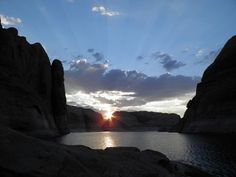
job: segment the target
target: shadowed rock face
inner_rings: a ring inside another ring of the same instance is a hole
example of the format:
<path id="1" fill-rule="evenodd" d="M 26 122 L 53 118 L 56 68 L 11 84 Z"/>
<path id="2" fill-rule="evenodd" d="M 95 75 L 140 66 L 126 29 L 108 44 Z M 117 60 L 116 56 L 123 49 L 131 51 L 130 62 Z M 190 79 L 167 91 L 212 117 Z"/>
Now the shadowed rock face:
<path id="1" fill-rule="evenodd" d="M 14 129 L 30 133 L 56 131 L 57 129 L 54 118 L 54 111 L 57 116 L 61 114 L 65 117 L 66 111 L 62 109 L 63 113 L 52 110 L 59 105 L 54 106 L 52 103 L 52 91 L 57 93 L 55 95 L 61 98 L 57 99 L 54 95 L 53 99 L 61 100 L 60 104 L 65 106 L 65 100 L 61 99 L 65 95 L 64 86 L 61 82 L 59 89 L 53 89 L 51 85 L 55 88 L 55 79 L 63 81 L 63 72 L 54 72 L 52 81 L 51 68 L 49 59 L 41 44 L 37 43 L 33 44 L 29 44 L 24 37 L 18 36 L 18 31 L 14 28 L 10 28 L 6 29 L 0 28 L 0 94 L 1 98 L 0 103 L 0 113 L 1 115 L 0 124 L 10 127 Z M 62 66 L 58 67 L 60 62 L 57 60 L 53 71 L 58 70 L 63 71 Z"/>
<path id="2" fill-rule="evenodd" d="M 203 75 L 201 83 L 198 84 L 195 97 L 191 100 L 189 102 L 187 106 L 187 110 L 181 122 L 180 131 L 185 132 L 236 132 L 236 35 L 227 42 L 222 50 L 215 60 L 206 70 Z"/>
<path id="3" fill-rule="evenodd" d="M 64 72 L 62 64 L 59 60 L 54 60 L 52 64 L 52 102 L 54 117 L 56 124 L 61 134 L 65 134 L 69 132 L 69 130 L 67 126 L 67 114 L 66 99 L 65 95 L 64 78 Z"/>

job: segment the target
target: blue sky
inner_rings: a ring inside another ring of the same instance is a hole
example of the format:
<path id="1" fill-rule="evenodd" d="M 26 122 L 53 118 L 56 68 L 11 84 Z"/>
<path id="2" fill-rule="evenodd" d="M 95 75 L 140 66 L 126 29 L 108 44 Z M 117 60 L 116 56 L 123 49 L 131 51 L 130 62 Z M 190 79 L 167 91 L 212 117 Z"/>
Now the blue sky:
<path id="1" fill-rule="evenodd" d="M 0 0 L 0 13 L 4 27 L 14 26 L 19 30 L 19 34 L 26 36 L 30 43 L 41 42 L 51 59 L 58 58 L 63 61 L 66 72 L 68 102 L 75 103 L 80 106 L 92 107 L 100 111 L 123 109 L 128 110 L 139 110 L 143 109 L 153 111 L 176 112 L 182 115 L 184 111 L 186 102 L 194 95 L 196 84 L 207 66 L 212 62 L 224 44 L 236 31 L 236 0 L 112 0 L 26 0 L 22 1 L 16 0 Z M 155 92 L 146 85 L 142 86 L 151 78 L 152 80 L 152 88 L 156 88 L 162 94 L 161 86 L 165 91 L 172 87 L 180 89 L 178 84 L 189 79 L 188 87 L 183 87 L 181 91 L 172 90 L 168 92 L 163 92 L 163 96 L 159 94 L 153 95 L 145 94 L 140 88 L 145 88 L 147 92 Z M 104 81 L 109 71 L 116 71 L 110 73 L 109 77 L 113 77 L 112 81 L 119 78 L 123 87 L 113 85 Z M 128 75 L 131 75 L 131 71 L 136 71 L 132 74 L 140 79 L 134 83 L 128 82 Z M 99 80 L 97 84 L 89 85 L 82 75 L 90 78 L 94 83 Z M 162 86 L 158 85 L 162 78 L 167 78 L 167 72 L 169 76 Z M 132 99 L 125 106 L 122 102 L 128 98 Z M 124 80 L 120 78 L 122 71 L 126 75 Z M 178 74 L 182 76 L 181 81 L 176 82 Z M 93 74 L 89 73 L 92 69 L 97 71 Z M 171 111 L 167 105 L 173 104 Z M 104 108 L 93 104 L 100 105 L 105 104 Z M 190 81 L 190 77 L 198 77 Z"/>

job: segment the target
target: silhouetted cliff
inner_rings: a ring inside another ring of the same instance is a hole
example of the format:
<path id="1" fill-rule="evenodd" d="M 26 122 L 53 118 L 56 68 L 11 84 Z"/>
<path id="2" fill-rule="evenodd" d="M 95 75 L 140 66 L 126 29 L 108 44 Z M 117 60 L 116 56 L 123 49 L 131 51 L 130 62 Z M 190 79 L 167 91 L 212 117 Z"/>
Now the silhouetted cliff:
<path id="1" fill-rule="evenodd" d="M 1 114 L 0 124 L 4 125 L 23 132 L 36 135 L 52 133 L 55 134 L 58 130 L 62 134 L 68 132 L 66 125 L 66 107 L 63 72 L 63 68 L 59 60 L 56 60 L 52 67 L 46 53 L 40 43 L 30 44 L 27 42 L 25 37 L 19 36 L 17 29 L 13 28 L 4 29 L 0 27 L 0 98 L 1 96 L 0 105 L 0 116 Z"/>
<path id="2" fill-rule="evenodd" d="M 182 120 L 179 126 L 179 130 L 183 132 L 218 132 L 216 133 L 236 132 L 236 35 L 227 42 L 215 60 L 206 70 L 203 75 L 201 82 L 197 86 L 196 94 L 194 98 L 187 103 L 187 109 Z"/>
<path id="3" fill-rule="evenodd" d="M 70 129 L 81 131 L 100 131 L 104 130 L 115 131 L 132 131 L 152 130 L 167 131 L 179 122 L 180 116 L 176 114 L 159 113 L 143 111 L 138 112 L 134 112 L 118 111 L 113 113 L 112 121 L 103 119 L 101 114 L 94 111 L 90 109 L 86 109 L 78 107 L 67 105 L 68 113 L 68 122 Z"/>

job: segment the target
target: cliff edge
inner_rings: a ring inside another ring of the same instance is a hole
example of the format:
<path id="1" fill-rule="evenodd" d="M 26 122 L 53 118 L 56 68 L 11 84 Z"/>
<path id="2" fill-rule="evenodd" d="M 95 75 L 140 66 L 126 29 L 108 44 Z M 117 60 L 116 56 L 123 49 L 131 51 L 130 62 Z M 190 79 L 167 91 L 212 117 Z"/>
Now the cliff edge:
<path id="1" fill-rule="evenodd" d="M 193 99 L 189 101 L 187 105 L 187 109 L 181 122 L 179 126 L 179 132 L 194 132 L 225 133 L 229 133 L 236 132 L 236 36 L 233 36 L 225 45 L 215 60 L 205 71 L 202 78 L 201 82 L 197 85 L 196 94 Z"/>

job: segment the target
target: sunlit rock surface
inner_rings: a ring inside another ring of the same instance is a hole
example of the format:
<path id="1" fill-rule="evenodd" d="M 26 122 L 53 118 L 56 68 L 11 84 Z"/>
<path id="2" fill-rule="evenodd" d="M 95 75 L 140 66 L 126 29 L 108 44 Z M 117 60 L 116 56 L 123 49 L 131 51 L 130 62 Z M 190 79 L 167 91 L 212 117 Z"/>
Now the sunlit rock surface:
<path id="1" fill-rule="evenodd" d="M 64 103 L 63 113 L 58 113 L 58 109 L 53 104 L 53 98 L 57 101 L 65 96 L 63 77 L 63 73 L 57 72 L 53 72 L 53 79 L 51 73 L 52 68 L 48 56 L 40 43 L 30 44 L 27 42 L 25 37 L 18 36 L 18 31 L 14 28 L 10 28 L 6 29 L 0 28 L 0 106 L 0 116 L 1 114 L 0 124 L 4 125 L 23 132 L 36 135 L 48 134 L 55 134 L 59 128 L 55 124 L 54 113 L 59 120 L 58 116 L 64 116 L 63 121 L 65 118 L 66 110 L 65 101 L 61 102 L 61 108 Z M 58 80 L 62 80 L 60 90 L 59 92 L 57 87 L 52 89 L 52 83 L 57 83 Z M 63 67 L 59 69 L 63 72 Z M 52 98 L 52 92 L 54 96 Z M 61 127 L 59 127 L 60 131 Z"/>
<path id="2" fill-rule="evenodd" d="M 84 146 L 68 146 L 55 143 L 34 138 L 11 129 L 2 127 L 0 125 L 0 137 L 1 141 L 0 152 L 0 176 L 3 177 L 52 177 L 52 176 L 63 177 L 139 177 L 208 177 L 209 175 L 193 167 L 176 162 L 170 161 L 164 154 L 154 151 L 149 150 L 141 151 L 136 148 L 121 147 L 113 148 L 108 148 L 104 150 L 94 150 Z"/>
<path id="3" fill-rule="evenodd" d="M 224 47 L 213 63 L 207 68 L 203 75 L 201 83 L 198 84 L 196 92 L 196 96 L 188 102 L 187 109 L 179 127 L 179 130 L 183 132 L 208 132 L 225 133 L 236 132 L 236 36 L 233 36 L 225 45 Z"/>

